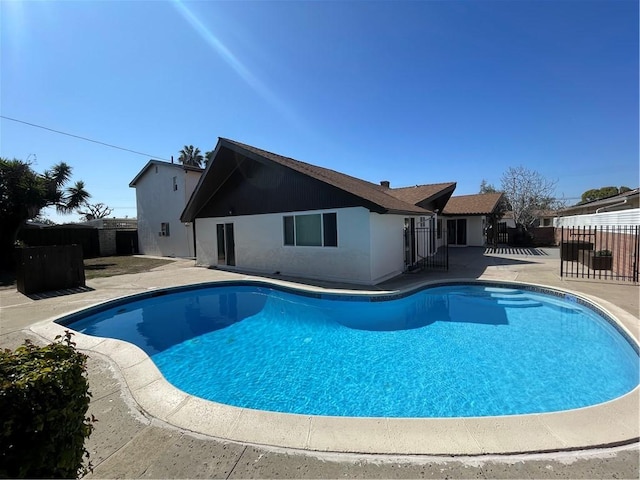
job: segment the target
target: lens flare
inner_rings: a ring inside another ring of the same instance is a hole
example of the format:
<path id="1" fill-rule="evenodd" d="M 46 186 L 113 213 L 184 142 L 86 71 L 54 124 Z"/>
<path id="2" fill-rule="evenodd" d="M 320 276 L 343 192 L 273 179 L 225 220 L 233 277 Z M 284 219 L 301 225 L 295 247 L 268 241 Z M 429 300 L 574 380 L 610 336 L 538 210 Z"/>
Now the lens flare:
<path id="1" fill-rule="evenodd" d="M 255 91 L 265 100 L 282 114 L 290 120 L 296 121 L 295 116 L 277 96 L 240 61 L 226 46 L 221 40 L 214 35 L 211 31 L 200 19 L 197 15 L 184 4 L 182 0 L 173 0 L 173 4 L 177 10 L 188 23 L 215 52 Z"/>

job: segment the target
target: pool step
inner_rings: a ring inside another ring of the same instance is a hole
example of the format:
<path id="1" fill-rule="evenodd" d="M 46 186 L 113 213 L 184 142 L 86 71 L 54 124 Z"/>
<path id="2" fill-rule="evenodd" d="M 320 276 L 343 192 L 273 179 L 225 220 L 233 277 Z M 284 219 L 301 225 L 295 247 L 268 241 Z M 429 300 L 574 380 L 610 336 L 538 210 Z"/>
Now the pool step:
<path id="1" fill-rule="evenodd" d="M 504 295 L 522 295 L 522 291 L 515 289 L 510 289 L 494 287 L 487 287 L 483 290 L 491 294 Z"/>
<path id="2" fill-rule="evenodd" d="M 486 288 L 481 294 L 475 293 L 470 296 L 465 292 L 459 292 L 460 295 L 467 299 L 472 298 L 484 301 L 488 301 L 504 307 L 515 308 L 538 307 L 543 305 L 543 303 L 537 300 L 533 299 L 528 295 L 519 290 L 515 290 L 492 288 Z"/>
<path id="3" fill-rule="evenodd" d="M 542 303 L 525 297 L 526 298 L 508 299 L 497 299 L 497 304 L 507 307 L 515 308 L 538 307 L 542 306 Z"/>
<path id="4" fill-rule="evenodd" d="M 517 290 L 507 292 L 503 291 L 497 291 L 490 294 L 492 298 L 496 300 L 497 304 L 507 307 L 516 307 L 520 308 L 529 307 L 537 307 L 542 306 L 542 303 L 536 300 L 532 299 L 526 294 Z"/>
<path id="5" fill-rule="evenodd" d="M 451 294 L 454 295 L 460 295 L 462 299 L 470 300 L 475 298 L 484 301 L 491 301 L 504 307 L 514 308 L 537 307 L 544 305 L 561 309 L 564 313 L 581 313 L 581 308 L 577 305 L 573 305 L 561 298 L 547 297 L 542 301 L 535 298 L 535 294 L 531 294 L 517 289 L 509 289 L 497 287 L 486 287 L 479 292 L 462 289 Z"/>

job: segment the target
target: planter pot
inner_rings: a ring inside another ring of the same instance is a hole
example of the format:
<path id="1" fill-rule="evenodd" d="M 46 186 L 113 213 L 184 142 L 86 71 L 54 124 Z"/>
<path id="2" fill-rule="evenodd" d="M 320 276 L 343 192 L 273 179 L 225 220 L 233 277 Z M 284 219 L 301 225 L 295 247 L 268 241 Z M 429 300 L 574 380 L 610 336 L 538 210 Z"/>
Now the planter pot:
<path id="1" fill-rule="evenodd" d="M 593 270 L 612 270 L 612 256 L 595 256 L 594 251 L 590 250 L 581 250 L 578 256 L 578 260 L 589 268 Z"/>
<path id="2" fill-rule="evenodd" d="M 599 256 L 589 255 L 589 261 L 588 266 L 593 270 L 612 270 L 612 262 L 613 256 Z"/>
<path id="3" fill-rule="evenodd" d="M 578 261 L 593 270 L 612 270 L 612 256 L 595 256 L 593 250 L 580 250 L 578 253 Z"/>

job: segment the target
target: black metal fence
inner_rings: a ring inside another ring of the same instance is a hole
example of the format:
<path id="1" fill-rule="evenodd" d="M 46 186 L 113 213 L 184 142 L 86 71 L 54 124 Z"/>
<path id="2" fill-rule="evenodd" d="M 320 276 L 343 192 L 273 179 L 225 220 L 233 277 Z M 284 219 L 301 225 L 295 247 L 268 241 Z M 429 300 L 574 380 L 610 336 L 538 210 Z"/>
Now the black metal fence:
<path id="1" fill-rule="evenodd" d="M 412 233 L 409 229 L 405 230 L 405 246 L 408 246 L 413 251 L 413 255 L 409 254 L 405 261 L 409 270 L 415 269 L 432 270 L 448 270 L 449 260 L 449 252 L 447 238 L 447 229 L 428 226 L 426 227 L 416 227 Z"/>
<path id="2" fill-rule="evenodd" d="M 561 227 L 560 238 L 560 277 L 587 278 L 609 280 L 638 282 L 639 278 L 640 230 L 640 226 L 586 226 L 582 227 Z"/>
<path id="3" fill-rule="evenodd" d="M 497 222 L 497 231 L 495 241 L 496 242 L 495 247 L 498 244 L 508 244 L 509 240 L 508 228 L 506 222 Z M 490 240 L 488 243 L 492 243 Z"/>

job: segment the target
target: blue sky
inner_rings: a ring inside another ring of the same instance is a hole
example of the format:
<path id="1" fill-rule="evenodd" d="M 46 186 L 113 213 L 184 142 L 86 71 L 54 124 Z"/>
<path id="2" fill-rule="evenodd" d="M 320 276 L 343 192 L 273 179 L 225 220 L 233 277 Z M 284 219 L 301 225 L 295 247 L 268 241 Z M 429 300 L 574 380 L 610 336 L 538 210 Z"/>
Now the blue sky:
<path id="1" fill-rule="evenodd" d="M 150 156 L 129 153 L 0 118 L 0 156 L 35 161 L 33 168 L 41 172 L 62 160 L 73 166 L 74 180 L 83 179 L 94 203 L 103 202 L 114 208 L 113 215 L 135 217 L 135 191 L 127 185 L 150 158 L 171 159 L 187 143 L 208 151 L 221 136 L 375 182 L 386 179 L 394 186 L 457 181 L 456 195 L 477 193 L 482 178 L 499 187 L 501 174 L 510 167 L 525 166 L 557 182 L 556 195 L 575 202 L 583 191 L 610 185 L 639 186 L 638 2 L 621 0 L 451 1 L 260 2 L 98 1 L 0 2 L 1 57 L 0 110 L 2 115 L 141 152 Z M 47 212 L 56 221 L 77 221 L 77 215 L 59 217 Z"/>

